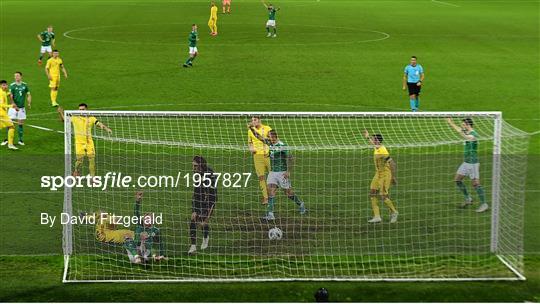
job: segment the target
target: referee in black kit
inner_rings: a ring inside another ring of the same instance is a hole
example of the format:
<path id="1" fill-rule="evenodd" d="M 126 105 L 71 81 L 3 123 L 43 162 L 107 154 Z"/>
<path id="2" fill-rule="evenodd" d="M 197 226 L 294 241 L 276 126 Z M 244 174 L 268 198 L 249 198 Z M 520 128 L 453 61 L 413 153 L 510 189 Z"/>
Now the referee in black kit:
<path id="1" fill-rule="evenodd" d="M 200 225 L 203 231 L 203 240 L 200 249 L 203 250 L 208 247 L 209 239 L 209 221 L 214 209 L 217 199 L 217 188 L 216 177 L 213 170 L 209 167 L 205 158 L 198 155 L 193 158 L 192 164 L 193 166 L 193 174 L 200 174 L 200 183 L 194 185 L 194 191 L 192 201 L 192 212 L 190 226 L 190 233 L 191 245 L 188 254 L 192 255 L 196 254 L 197 250 L 196 244 L 197 226 Z M 206 182 L 209 178 L 210 184 Z"/>

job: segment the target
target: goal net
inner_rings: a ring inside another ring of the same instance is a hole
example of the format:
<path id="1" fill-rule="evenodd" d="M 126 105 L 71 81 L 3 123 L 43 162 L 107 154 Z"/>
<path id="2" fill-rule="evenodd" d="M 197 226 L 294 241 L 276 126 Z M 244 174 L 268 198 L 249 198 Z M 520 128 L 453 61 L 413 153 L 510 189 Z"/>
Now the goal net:
<path id="1" fill-rule="evenodd" d="M 64 281 L 226 281 L 277 280 L 508 280 L 523 279 L 523 223 L 527 167 L 528 135 L 503 121 L 500 112 L 354 113 L 285 113 L 82 111 L 65 111 L 65 177 L 88 174 L 90 162 L 95 162 L 95 175 L 89 184 L 65 187 L 64 211 L 73 220 L 64 226 L 63 241 L 65 258 Z M 279 142 L 271 141 L 262 146 L 263 158 L 253 154 L 248 145 L 248 123 L 259 114 L 262 124 L 276 131 Z M 286 162 L 290 176 L 261 174 L 264 179 L 261 184 L 255 168 L 255 159 L 272 162 L 270 172 L 281 172 L 279 162 Z M 265 181 L 279 187 L 272 199 L 274 219 L 269 219 L 261 186 Z M 374 138 L 389 152 L 378 158 L 380 170 L 391 172 L 396 184 L 376 173 L 374 157 Z M 202 156 L 214 173 L 210 179 L 194 170 L 195 156 Z M 464 177 L 462 186 L 455 183 L 455 175 L 463 163 L 465 149 L 475 159 L 459 171 Z M 99 176 L 103 185 L 107 175 L 132 178 L 126 186 L 109 178 L 107 188 L 97 187 Z M 472 119 L 475 134 L 464 135 L 461 129 L 465 118 Z M 395 223 L 391 222 L 392 213 L 384 196 L 385 191 L 399 214 Z M 370 223 L 374 216 L 374 204 L 380 208 L 381 223 Z M 135 216 L 137 207 L 143 220 L 153 219 L 141 224 L 126 218 Z M 477 213 L 483 196 L 489 209 Z M 470 178 L 479 178 L 480 187 L 474 187 Z M 214 197 L 216 201 L 199 201 L 200 197 Z M 449 116 L 459 130 L 452 128 L 448 121 Z M 465 189 L 473 204 L 466 204 Z M 103 124 L 112 129 L 112 134 L 102 128 Z M 142 192 L 142 198 L 135 199 L 136 191 Z M 201 246 L 208 235 L 208 247 Z M 367 139 L 363 136 L 364 129 L 370 133 Z M 211 188 L 203 185 L 210 180 Z M 370 195 L 373 188 L 379 191 Z"/>

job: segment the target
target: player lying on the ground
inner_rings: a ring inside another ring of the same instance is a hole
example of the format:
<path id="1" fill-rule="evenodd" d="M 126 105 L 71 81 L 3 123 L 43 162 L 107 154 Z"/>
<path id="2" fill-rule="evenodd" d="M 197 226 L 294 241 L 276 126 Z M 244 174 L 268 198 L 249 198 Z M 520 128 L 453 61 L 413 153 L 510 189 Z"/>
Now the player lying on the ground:
<path id="1" fill-rule="evenodd" d="M 392 184 L 396 184 L 396 165 L 394 161 L 390 156 L 386 148 L 383 144 L 383 136 L 380 134 L 375 134 L 371 136 L 366 129 L 362 135 L 374 146 L 374 162 L 376 171 L 370 186 L 370 197 L 373 214 L 373 218 L 368 221 L 370 223 L 377 223 L 382 222 L 379 206 L 379 196 L 391 211 L 390 223 L 396 223 L 398 218 L 398 212 L 389 196 L 389 190 Z"/>
<path id="2" fill-rule="evenodd" d="M 76 176 L 80 175 L 80 169 L 86 157 L 88 159 L 90 176 L 95 176 L 96 172 L 95 163 L 95 148 L 92 133 L 92 129 L 94 125 L 106 131 L 110 134 L 112 130 L 104 124 L 100 122 L 93 116 L 88 116 L 81 115 L 77 116 L 72 117 L 73 132 L 75 140 L 75 147 L 76 161 L 73 175 Z M 84 111 L 88 110 L 88 105 L 82 102 L 79 106 L 79 110 Z"/>
<path id="3" fill-rule="evenodd" d="M 130 262 L 137 264 L 150 261 L 151 256 L 155 262 L 165 259 L 165 245 L 159 228 L 155 227 L 152 221 L 153 217 L 151 213 L 146 213 L 142 218 L 143 222 L 136 225 L 135 230 L 125 229 L 118 229 L 113 222 L 113 217 L 102 210 L 92 214 L 82 213 L 81 217 L 95 217 L 95 237 L 97 241 L 111 244 L 122 245 L 127 252 Z M 134 214 L 137 219 L 141 219 L 140 214 L 143 192 L 137 191 L 135 199 Z M 159 248 L 157 251 L 152 247 L 157 244 Z"/>
<path id="4" fill-rule="evenodd" d="M 288 198 L 297 204 L 299 208 L 299 213 L 303 215 L 307 211 L 304 203 L 294 192 L 291 185 L 290 176 L 290 172 L 292 168 L 292 156 L 287 149 L 287 145 L 279 140 L 277 132 L 274 130 L 269 131 L 269 138 L 264 138 L 258 133 L 253 125 L 249 122 L 248 127 L 255 137 L 267 144 L 269 146 L 270 164 L 271 169 L 270 170 L 267 181 L 268 187 L 268 199 L 267 212 L 263 219 L 268 220 L 275 220 L 274 209 L 275 197 L 278 187 L 283 189 Z"/>
<path id="5" fill-rule="evenodd" d="M 14 146 L 14 136 L 15 132 L 14 125 L 7 113 L 7 110 L 11 107 L 8 101 L 8 97 L 10 93 L 8 87 L 7 80 L 0 80 L 0 87 L 1 85 L 0 92 L 0 130 L 7 127 L 8 135 L 6 142 L 7 146 L 8 144 L 8 149 L 17 150 L 18 148 Z"/>
<path id="6" fill-rule="evenodd" d="M 277 37 L 277 31 L 276 22 L 275 15 L 276 17 L 276 12 L 280 10 L 280 8 L 275 8 L 272 3 L 268 5 L 262 0 L 263 5 L 267 8 L 268 12 L 268 19 L 266 24 L 267 36 L 268 37 Z M 272 29 L 273 31 L 273 36 L 270 30 Z"/>
<path id="7" fill-rule="evenodd" d="M 461 128 L 455 124 L 451 118 L 447 118 L 448 124 L 465 139 L 464 152 L 464 160 L 458 169 L 455 177 L 455 181 L 458 188 L 463 194 L 465 198 L 465 201 L 462 205 L 463 208 L 467 207 L 473 203 L 473 199 L 469 194 L 467 188 L 463 182 L 464 177 L 469 177 L 481 203 L 475 212 L 483 212 L 489 209 L 489 206 L 486 201 L 484 190 L 480 183 L 478 151 L 478 134 L 474 129 L 474 121 L 470 118 L 466 118 L 462 120 Z"/>
<path id="8" fill-rule="evenodd" d="M 192 164 L 194 174 L 199 174 L 202 179 L 209 179 L 209 183 L 202 182 L 198 185 L 194 185 L 194 191 L 192 199 L 192 211 L 190 225 L 190 235 L 191 245 L 188 254 L 192 255 L 196 254 L 197 249 L 196 245 L 197 235 L 197 226 L 201 226 L 203 231 L 203 240 L 200 249 L 203 250 L 207 248 L 209 243 L 209 233 L 210 229 L 209 224 L 210 219 L 217 201 L 217 192 L 216 177 L 213 170 L 209 167 L 205 158 L 197 155 L 193 159 Z"/>
<path id="9" fill-rule="evenodd" d="M 250 151 L 253 155 L 255 169 L 257 174 L 262 195 L 262 204 L 265 205 L 268 203 L 268 194 L 266 176 L 270 169 L 269 149 L 267 145 L 256 137 L 251 130 L 248 130 L 248 146 Z M 251 119 L 251 124 L 254 128 L 253 129 L 263 138 L 268 138 L 268 134 L 272 129 L 270 126 L 262 124 L 260 116 L 253 116 Z"/>
<path id="10" fill-rule="evenodd" d="M 144 263 L 149 262 L 151 257 L 155 261 L 159 261 L 165 259 L 165 243 L 161 234 L 160 229 L 155 226 L 153 222 L 153 213 L 146 213 L 142 218 L 142 223 L 138 223 L 135 228 L 134 237 L 125 239 L 124 247 L 127 251 L 130 262 L 138 264 L 139 263 Z M 136 194 L 135 207 L 134 214 L 136 218 L 140 218 L 140 209 L 142 201 L 143 192 L 139 191 Z M 154 245 L 158 246 L 157 251 Z"/>

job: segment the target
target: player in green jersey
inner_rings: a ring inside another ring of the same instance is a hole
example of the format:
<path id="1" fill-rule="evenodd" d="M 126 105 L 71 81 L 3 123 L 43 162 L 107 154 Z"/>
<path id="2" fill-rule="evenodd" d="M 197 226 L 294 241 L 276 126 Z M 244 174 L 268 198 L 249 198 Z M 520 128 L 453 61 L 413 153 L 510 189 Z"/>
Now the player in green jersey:
<path id="1" fill-rule="evenodd" d="M 29 109 L 31 108 L 31 97 L 30 90 L 27 84 L 22 81 L 22 73 L 17 71 L 14 75 L 15 82 L 11 83 L 9 87 L 10 95 L 12 106 L 8 111 L 8 115 L 12 121 L 17 122 L 18 144 L 20 145 L 24 145 L 23 136 L 23 126 L 26 119 L 26 109 L 25 105 L 26 101 Z"/>
<path id="2" fill-rule="evenodd" d="M 463 194 L 465 198 L 465 201 L 462 205 L 464 208 L 472 204 L 472 198 L 469 194 L 463 180 L 465 177 L 469 177 L 480 201 L 480 205 L 475 212 L 483 212 L 489 209 L 489 207 L 486 201 L 484 190 L 480 183 L 478 151 L 478 134 L 474 129 L 474 121 L 470 118 L 463 119 L 461 127 L 456 125 L 450 117 L 447 121 L 449 125 L 465 139 L 464 150 L 464 161 L 459 167 L 455 176 L 456 185 Z"/>
<path id="3" fill-rule="evenodd" d="M 302 215 L 306 213 L 305 203 L 295 194 L 292 188 L 290 180 L 290 172 L 292 168 L 292 164 L 293 158 L 288 149 L 286 144 L 279 140 L 276 130 L 269 131 L 268 138 L 265 138 L 257 132 L 252 124 L 248 124 L 248 127 L 255 136 L 269 146 L 270 170 L 267 180 L 268 188 L 268 199 L 267 212 L 263 219 L 268 220 L 275 220 L 274 211 L 275 198 L 278 187 L 283 189 L 288 198 L 294 202 L 299 206 L 299 211 Z"/>
<path id="4" fill-rule="evenodd" d="M 280 8 L 276 8 L 271 4 L 267 5 L 263 0 L 262 2 L 265 7 L 267 8 L 268 12 L 268 20 L 266 24 L 267 36 L 268 37 L 277 37 L 277 31 L 276 22 L 275 15 L 276 17 L 276 12 L 280 10 Z M 273 34 L 271 33 L 270 29 L 273 29 Z"/>
<path id="5" fill-rule="evenodd" d="M 52 49 L 55 45 L 55 34 L 54 34 L 52 25 L 47 26 L 47 30 L 42 32 L 37 35 L 38 40 L 41 42 L 40 56 L 39 57 L 38 64 L 41 65 L 42 63 L 43 55 L 47 52 L 49 56 L 49 58 L 52 57 Z"/>
<path id="6" fill-rule="evenodd" d="M 137 224 L 133 238 L 126 238 L 123 246 L 127 251 L 130 262 L 137 264 L 149 262 L 151 257 L 153 261 L 158 261 L 166 259 L 165 256 L 165 246 L 164 241 L 161 235 L 160 229 L 155 226 L 152 222 L 153 214 L 147 213 L 141 218 L 140 207 L 142 202 L 143 192 L 137 191 L 134 210 L 134 216 L 138 219 L 142 219 L 144 223 Z M 158 248 L 157 251 L 154 247 L 155 244 Z"/>
<path id="7" fill-rule="evenodd" d="M 195 59 L 198 53 L 197 46 L 197 41 L 200 39 L 198 38 L 197 25 L 195 24 L 192 25 L 192 30 L 189 35 L 188 39 L 189 45 L 189 57 L 183 65 L 183 67 L 187 68 L 192 66 L 192 63 Z"/>

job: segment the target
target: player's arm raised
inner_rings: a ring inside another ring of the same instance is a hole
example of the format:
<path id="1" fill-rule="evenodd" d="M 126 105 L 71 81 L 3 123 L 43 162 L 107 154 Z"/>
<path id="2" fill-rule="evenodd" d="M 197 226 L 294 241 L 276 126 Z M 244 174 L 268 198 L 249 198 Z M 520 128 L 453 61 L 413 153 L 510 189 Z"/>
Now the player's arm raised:
<path id="1" fill-rule="evenodd" d="M 253 126 L 249 123 L 247 125 L 249 129 L 255 137 L 265 143 L 267 143 L 267 139 L 263 137 L 263 136 L 256 132 Z"/>
<path id="2" fill-rule="evenodd" d="M 475 138 L 474 136 L 467 134 L 457 125 L 453 122 L 452 118 L 448 118 L 446 119 L 449 125 L 464 138 L 467 140 L 474 140 Z"/>
<path id="3" fill-rule="evenodd" d="M 367 140 L 368 140 L 370 144 L 374 145 L 373 139 L 370 136 L 369 131 L 365 130 L 363 132 L 363 137 Z"/>
<path id="4" fill-rule="evenodd" d="M 262 4 L 266 7 L 264 8 L 268 8 L 268 6 L 265 2 L 264 0 L 261 0 Z"/>

